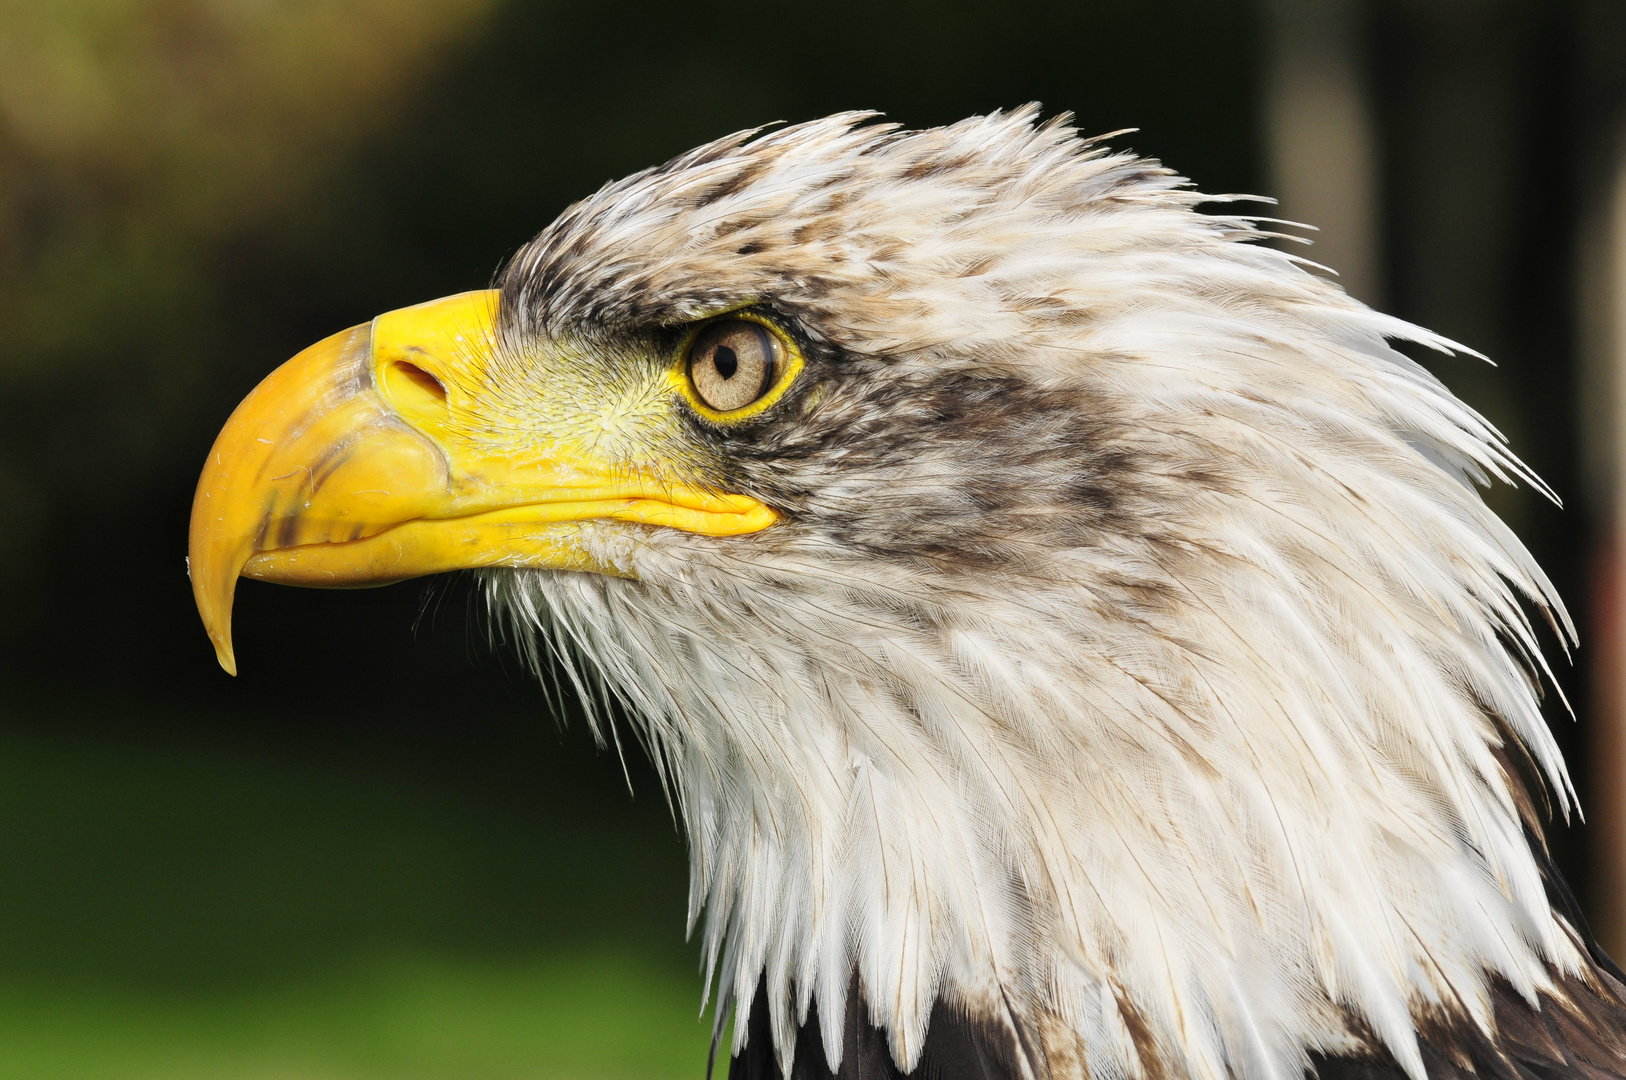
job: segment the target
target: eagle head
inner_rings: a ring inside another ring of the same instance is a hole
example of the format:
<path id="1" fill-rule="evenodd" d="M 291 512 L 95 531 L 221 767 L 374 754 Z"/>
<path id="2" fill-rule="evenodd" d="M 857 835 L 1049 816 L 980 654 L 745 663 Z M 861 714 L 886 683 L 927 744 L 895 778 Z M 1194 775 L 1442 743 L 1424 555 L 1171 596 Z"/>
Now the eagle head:
<path id="1" fill-rule="evenodd" d="M 511 258 L 496 287 L 390 313 L 319 343 L 278 369 L 238 408 L 210 454 L 193 507 L 190 570 L 201 615 L 229 671 L 231 595 L 238 575 L 308 585 L 368 585 L 467 567 L 539 671 L 559 662 L 588 699 L 621 702 L 679 806 L 691 849 L 691 925 L 702 923 L 708 982 L 732 1011 L 736 1075 L 1291 1080 L 1307 1072 L 1357 1077 L 1621 1075 L 1621 987 L 1550 865 L 1532 792 L 1569 811 L 1572 787 L 1539 711 L 1543 662 L 1526 607 L 1574 634 L 1548 579 L 1477 493 L 1491 478 L 1537 483 L 1487 423 L 1390 342 L 1456 345 L 1367 308 L 1293 256 L 1263 244 L 1254 218 L 1197 210 L 1207 199 L 1157 162 L 1105 148 L 1031 108 L 913 132 L 854 113 L 713 142 L 580 201 Z"/>

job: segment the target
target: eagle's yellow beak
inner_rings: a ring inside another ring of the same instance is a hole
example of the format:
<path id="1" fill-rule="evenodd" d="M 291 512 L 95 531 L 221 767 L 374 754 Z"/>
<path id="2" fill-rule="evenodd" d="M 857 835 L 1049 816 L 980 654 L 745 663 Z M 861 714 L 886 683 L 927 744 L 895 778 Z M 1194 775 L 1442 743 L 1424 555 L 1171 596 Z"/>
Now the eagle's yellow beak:
<path id="1" fill-rule="evenodd" d="M 479 388 L 493 348 L 497 293 L 472 292 L 389 313 L 313 345 L 273 372 L 240 404 L 216 440 L 199 482 L 191 515 L 189 568 L 196 604 L 224 670 L 236 674 L 229 624 L 238 575 L 305 586 L 350 587 L 378 585 L 452 569 L 497 566 L 547 567 L 621 574 L 581 541 L 581 522 L 607 519 L 670 527 L 708 535 L 734 535 L 762 530 L 775 520 L 774 512 L 754 499 L 664 483 L 593 458 L 591 440 L 549 439 L 542 449 L 498 445 L 469 438 L 463 388 Z"/>

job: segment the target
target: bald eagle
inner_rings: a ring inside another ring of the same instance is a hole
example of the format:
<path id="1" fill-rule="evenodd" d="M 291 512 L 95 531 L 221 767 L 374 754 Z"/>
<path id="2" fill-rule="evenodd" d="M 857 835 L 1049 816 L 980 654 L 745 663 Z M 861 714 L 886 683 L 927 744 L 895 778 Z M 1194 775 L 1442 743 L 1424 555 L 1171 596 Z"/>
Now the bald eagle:
<path id="1" fill-rule="evenodd" d="M 1478 493 L 1491 480 L 1539 484 L 1490 425 L 1390 342 L 1461 347 L 1367 307 L 1262 238 L 1260 219 L 1196 209 L 1208 199 L 1155 161 L 1111 149 L 1030 108 L 912 132 L 855 113 L 724 138 L 599 190 L 514 254 L 495 287 L 393 312 L 319 342 L 271 374 L 235 412 L 210 453 L 193 506 L 189 570 L 202 619 L 229 671 L 231 598 L 239 575 L 303 585 L 370 585 L 459 568 L 478 569 L 491 609 L 540 671 L 561 662 L 586 699 L 621 703 L 679 807 L 692 854 L 690 909 L 723 1016 L 732 1014 L 731 1077 L 1169 1080 L 1626 1077 L 1626 991 L 1548 857 L 1542 802 L 1570 814 L 1573 787 L 1538 708 L 1546 665 L 1528 612 L 1540 612 L 1567 645 L 1574 627 L 1545 575 Z"/>

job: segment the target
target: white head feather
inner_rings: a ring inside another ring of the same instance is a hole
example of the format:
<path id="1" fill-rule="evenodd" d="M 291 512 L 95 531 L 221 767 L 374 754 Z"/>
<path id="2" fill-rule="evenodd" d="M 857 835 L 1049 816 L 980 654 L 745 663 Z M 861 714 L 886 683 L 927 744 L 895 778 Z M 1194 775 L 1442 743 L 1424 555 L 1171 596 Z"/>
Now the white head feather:
<path id="1" fill-rule="evenodd" d="M 608 523 L 589 533 L 634 579 L 532 570 L 489 575 L 493 605 L 584 665 L 636 716 L 677 796 L 692 847 L 692 906 L 724 1001 L 744 1008 L 765 985 L 783 1065 L 813 1001 L 834 1068 L 852 972 L 900 1067 L 915 1065 L 937 999 L 1022 1030 L 1059 1075 L 1296 1080 L 1313 1052 L 1339 1053 L 1374 1038 L 1419 1080 L 1418 1019 L 1444 1010 L 1489 1028 L 1494 977 L 1530 999 L 1582 963 L 1573 930 L 1550 910 L 1508 760 L 1527 751 L 1567 809 L 1570 781 L 1538 709 L 1540 654 L 1521 596 L 1573 630 L 1545 575 L 1475 491 L 1489 477 L 1534 481 L 1486 422 L 1388 342 L 1457 346 L 1365 307 L 1259 238 L 1248 219 L 1197 213 L 1202 198 L 1153 162 L 1101 149 L 1025 110 L 912 133 L 841 117 L 716 144 L 612 186 L 572 209 L 514 260 L 503 293 L 507 339 L 680 321 L 748 300 L 785 315 L 850 375 L 795 417 L 797 455 L 755 458 L 743 477 L 795 476 L 785 522 L 728 543 Z M 995 390 L 958 420 L 910 408 L 936 384 L 979 385 Z"/>

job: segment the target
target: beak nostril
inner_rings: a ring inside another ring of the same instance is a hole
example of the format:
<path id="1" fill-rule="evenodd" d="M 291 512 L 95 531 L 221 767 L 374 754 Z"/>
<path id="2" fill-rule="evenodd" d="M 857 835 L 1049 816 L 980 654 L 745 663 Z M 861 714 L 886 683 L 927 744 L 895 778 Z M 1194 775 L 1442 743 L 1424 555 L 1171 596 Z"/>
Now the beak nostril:
<path id="1" fill-rule="evenodd" d="M 429 372 L 414 364 L 403 361 L 399 361 L 392 365 L 396 373 L 402 376 L 423 391 L 433 396 L 443 403 L 447 400 L 447 391 L 441 381 Z"/>

